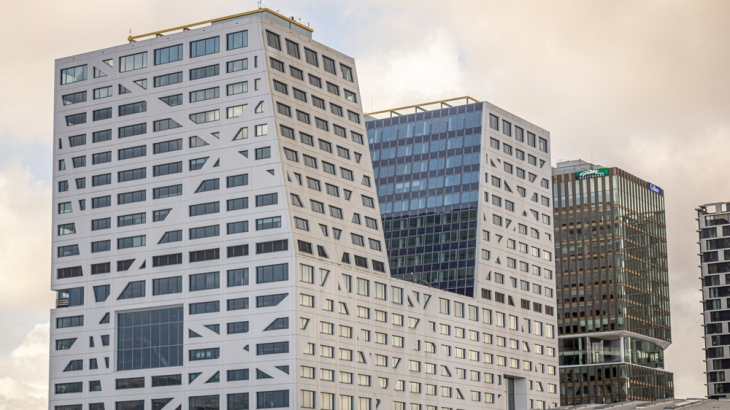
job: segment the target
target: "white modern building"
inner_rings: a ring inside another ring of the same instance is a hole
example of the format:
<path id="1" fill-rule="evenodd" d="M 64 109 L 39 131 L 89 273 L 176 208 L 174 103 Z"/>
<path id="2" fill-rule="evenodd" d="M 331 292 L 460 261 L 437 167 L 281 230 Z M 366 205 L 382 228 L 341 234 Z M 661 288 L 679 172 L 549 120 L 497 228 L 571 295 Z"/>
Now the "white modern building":
<path id="1" fill-rule="evenodd" d="M 557 401 L 554 316 L 545 316 L 538 333 L 525 325 L 526 312 L 497 307 L 488 301 L 392 278 L 389 269 L 354 60 L 313 40 L 311 29 L 266 8 L 185 27 L 130 38 L 129 44 L 56 60 L 55 72 L 53 238 L 52 289 L 58 293 L 57 308 L 51 312 L 50 410 L 186 410 L 294 408 L 331 410 L 415 410 L 552 407 Z"/>
<path id="2" fill-rule="evenodd" d="M 730 396 L 730 378 L 728 374 L 730 367 L 730 351 L 727 350 L 730 345 L 730 298 L 730 239 L 730 203 L 721 203 L 703 204 L 696 209 L 697 213 L 701 274 L 703 312 L 704 342 L 708 396 L 710 398 L 727 400 Z"/>

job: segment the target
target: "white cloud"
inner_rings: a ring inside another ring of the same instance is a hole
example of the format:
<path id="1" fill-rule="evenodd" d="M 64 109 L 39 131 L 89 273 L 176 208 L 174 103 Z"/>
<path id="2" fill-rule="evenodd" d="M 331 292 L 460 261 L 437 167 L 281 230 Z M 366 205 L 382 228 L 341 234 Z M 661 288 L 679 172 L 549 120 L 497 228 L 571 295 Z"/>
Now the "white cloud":
<path id="1" fill-rule="evenodd" d="M 408 45 L 390 49 L 384 54 L 380 51 L 360 57 L 357 62 L 361 89 L 364 99 L 362 103 L 364 111 L 369 112 L 384 107 L 394 107 L 435 100 L 444 99 L 460 95 L 463 79 L 462 69 L 458 63 L 459 59 L 458 43 L 454 37 L 444 30 L 436 30 L 423 37 L 413 48 Z"/>
<path id="2" fill-rule="evenodd" d="M 27 410 L 42 410 L 47 409 L 48 391 L 48 383 L 49 337 L 50 323 L 36 324 L 33 329 L 9 355 L 0 357 L 0 410 L 22 409 Z"/>

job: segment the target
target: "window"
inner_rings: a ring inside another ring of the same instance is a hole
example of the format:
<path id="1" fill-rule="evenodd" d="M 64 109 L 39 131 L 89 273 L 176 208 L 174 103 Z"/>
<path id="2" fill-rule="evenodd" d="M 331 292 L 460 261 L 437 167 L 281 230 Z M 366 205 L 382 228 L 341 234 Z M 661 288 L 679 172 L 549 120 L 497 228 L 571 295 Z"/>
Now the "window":
<path id="1" fill-rule="evenodd" d="M 288 264 L 283 264 L 257 267 L 257 284 L 264 283 L 268 283 L 288 280 Z"/>
<path id="2" fill-rule="evenodd" d="M 337 74 L 336 71 L 335 61 L 332 59 L 328 57 L 324 56 L 322 56 L 325 71 L 335 75 Z"/>
<path id="3" fill-rule="evenodd" d="M 84 167 L 86 166 L 86 157 L 84 156 L 80 156 L 82 157 L 76 157 L 72 158 L 73 167 L 75 168 Z"/>
<path id="4" fill-rule="evenodd" d="M 206 349 L 190 350 L 189 353 L 189 361 L 210 360 L 219 358 L 220 355 L 219 348 L 210 348 Z M 182 332 L 182 325 L 180 330 Z M 191 398 L 191 400 L 195 398 Z"/>
<path id="5" fill-rule="evenodd" d="M 273 194 L 268 194 L 260 195 L 256 196 L 256 207 L 274 205 L 278 203 L 278 194 L 276 193 L 271 193 Z"/>
<path id="6" fill-rule="evenodd" d="M 295 78 L 303 81 L 304 79 L 304 75 L 303 71 L 292 66 L 290 66 L 290 75 Z"/>
<path id="7" fill-rule="evenodd" d="M 231 50 L 246 47 L 248 46 L 248 35 L 247 30 L 238 32 L 232 33 L 227 34 L 227 50 Z"/>
<path id="8" fill-rule="evenodd" d="M 177 253 L 179 254 L 175 254 L 156 256 L 153 257 L 153 267 L 164 266 L 174 265 L 182 263 L 182 253 Z"/>
<path id="9" fill-rule="evenodd" d="M 60 77 L 61 81 L 61 85 L 63 85 L 86 80 L 87 78 L 87 65 L 82 65 L 78 66 L 60 70 L 61 71 Z"/>
<path id="10" fill-rule="evenodd" d="M 139 102 L 122 105 L 118 107 L 119 116 L 124 116 L 143 112 L 147 112 L 147 106 L 145 101 L 141 101 L 143 102 Z M 108 116 L 111 117 L 111 115 Z M 96 115 L 95 118 L 96 121 Z"/>
<path id="11" fill-rule="evenodd" d="M 220 253 L 218 248 L 213 249 L 203 250 L 197 251 L 193 251 L 189 252 L 189 259 L 190 263 L 211 260 L 215 260 L 220 259 Z"/>
<path id="12" fill-rule="evenodd" d="M 160 295 L 178 293 L 182 293 L 182 276 L 174 277 L 156 279 L 153 280 L 153 295 Z"/>
<path id="13" fill-rule="evenodd" d="M 146 235 L 139 236 L 123 238 L 117 238 L 118 245 L 117 249 L 124 249 L 129 248 L 146 246 Z"/>
<path id="14" fill-rule="evenodd" d="M 183 328 L 182 324 L 183 318 L 182 307 L 164 309 L 132 312 L 118 314 L 117 331 L 119 346 L 117 353 L 117 371 L 126 370 L 178 366 L 183 365 Z M 134 336 L 132 331 L 136 322 L 144 317 L 157 318 L 150 326 L 150 331 L 156 334 L 166 333 L 171 335 L 171 342 L 167 343 L 169 349 L 177 352 L 167 356 L 166 360 L 151 352 L 160 348 L 155 345 L 153 348 L 151 339 L 144 339 L 133 344 Z M 133 361 L 132 356 L 133 351 L 151 358 L 150 361 Z"/>
<path id="15" fill-rule="evenodd" d="M 190 42 L 190 58 L 193 58 L 219 52 L 219 37 L 214 37 L 206 39 Z"/>
<path id="16" fill-rule="evenodd" d="M 107 98 L 112 96 L 113 92 L 113 86 L 109 86 L 105 87 L 98 88 L 93 90 L 93 96 L 94 100 L 99 99 Z M 86 92 L 83 92 L 81 97 L 78 96 L 79 93 L 68 96 L 64 96 L 64 105 L 68 105 L 68 97 L 75 96 L 75 102 L 81 102 L 86 101 Z M 84 99 L 82 101 L 78 101 L 80 97 Z"/>
<path id="17" fill-rule="evenodd" d="M 219 280 L 219 272 L 210 272 L 208 273 L 195 274 L 189 276 L 189 285 L 190 291 L 196 291 L 213 289 L 217 289 L 220 287 Z"/>
<path id="18" fill-rule="evenodd" d="M 340 170 L 342 178 L 352 181 L 354 181 L 354 173 L 351 171 L 347 169 L 341 167 Z"/>
<path id="19" fill-rule="evenodd" d="M 147 51 L 131 55 L 120 57 L 120 63 L 119 68 L 120 72 L 125 72 L 145 68 L 147 67 Z"/>
<path id="20" fill-rule="evenodd" d="M 243 58 L 245 59 L 236 60 L 228 62 L 227 63 L 227 72 L 230 73 L 245 70 L 249 69 L 248 68 L 248 62 L 247 58 Z"/>
<path id="21" fill-rule="evenodd" d="M 219 301 L 213 301 L 209 302 L 191 303 L 189 306 L 189 315 L 212 313 L 220 311 Z"/>
<path id="22" fill-rule="evenodd" d="M 291 108 L 288 106 L 277 102 L 277 112 L 283 115 L 290 117 L 292 116 L 291 112 Z"/>
<path id="23" fill-rule="evenodd" d="M 296 110 L 297 118 L 299 121 L 307 124 L 311 124 L 310 115 L 307 113 L 303 112 L 299 110 Z"/>
<path id="24" fill-rule="evenodd" d="M 153 177 L 168 175 L 182 172 L 183 169 L 182 162 L 175 162 L 172 163 L 157 165 L 153 167 Z"/>
<path id="25" fill-rule="evenodd" d="M 227 211 L 231 211 L 243 209 L 247 209 L 248 207 L 248 198 L 235 198 L 237 199 L 233 199 L 227 200 Z"/>
<path id="26" fill-rule="evenodd" d="M 362 204 L 367 207 L 374 208 L 374 199 L 367 196 L 361 195 L 362 200 Z"/>
<path id="27" fill-rule="evenodd" d="M 111 130 L 104 130 L 106 131 L 102 131 L 94 132 L 92 135 L 92 140 L 94 143 L 99 142 L 108 141 L 106 140 L 111 140 Z"/>
<path id="28" fill-rule="evenodd" d="M 182 184 L 157 188 L 153 188 L 153 199 L 158 199 L 182 195 Z"/>
<path id="29" fill-rule="evenodd" d="M 214 110 L 203 112 L 192 114 L 189 115 L 190 120 L 197 124 L 218 121 L 220 117 L 220 113 L 218 109 Z"/>
<path id="30" fill-rule="evenodd" d="M 272 69 L 279 71 L 283 73 L 285 72 L 285 64 L 282 62 L 273 58 L 270 58 L 270 62 Z"/>
<path id="31" fill-rule="evenodd" d="M 257 148 L 255 151 L 255 159 L 257 160 L 270 158 L 271 156 L 271 151 L 270 147 L 264 147 L 262 148 Z"/>
<path id="32" fill-rule="evenodd" d="M 71 126 L 86 123 L 86 113 L 81 113 L 77 114 L 66 116 L 66 120 L 67 126 Z"/>
<path id="33" fill-rule="evenodd" d="M 146 134 L 147 123 L 143 123 L 141 124 L 137 124 L 118 128 L 118 138 L 123 138 L 137 135 Z"/>
<path id="34" fill-rule="evenodd" d="M 285 407 L 289 407 L 289 390 L 280 390 L 278 391 L 265 391 L 256 393 L 257 397 L 257 409 L 280 408 Z"/>
<path id="35" fill-rule="evenodd" d="M 243 112 L 247 105 L 243 104 L 244 105 L 240 105 L 227 108 L 227 118 L 236 118 L 240 116 Z"/>

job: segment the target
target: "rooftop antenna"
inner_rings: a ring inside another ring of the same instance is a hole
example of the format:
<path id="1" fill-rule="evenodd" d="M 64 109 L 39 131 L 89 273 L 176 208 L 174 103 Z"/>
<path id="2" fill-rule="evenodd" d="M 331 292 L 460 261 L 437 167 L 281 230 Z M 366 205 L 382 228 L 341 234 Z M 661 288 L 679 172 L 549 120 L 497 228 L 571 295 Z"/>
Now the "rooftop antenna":
<path id="1" fill-rule="evenodd" d="M 262 7 L 262 0 L 258 0 L 258 8 L 261 9 Z"/>

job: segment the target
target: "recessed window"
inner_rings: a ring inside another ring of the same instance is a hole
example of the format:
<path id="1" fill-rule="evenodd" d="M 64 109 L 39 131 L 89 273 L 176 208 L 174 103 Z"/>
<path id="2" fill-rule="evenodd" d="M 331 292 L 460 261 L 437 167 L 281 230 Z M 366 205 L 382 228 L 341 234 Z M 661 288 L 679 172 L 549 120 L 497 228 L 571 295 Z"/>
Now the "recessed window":
<path id="1" fill-rule="evenodd" d="M 147 66 L 147 51 L 131 55 L 120 57 L 120 63 L 119 68 L 120 72 L 126 72 L 144 68 L 148 67 Z"/>
<path id="2" fill-rule="evenodd" d="M 175 61 L 179 61 L 183 59 L 183 45 L 181 44 L 176 45 L 154 50 L 154 64 L 157 65 L 170 63 Z"/>
<path id="3" fill-rule="evenodd" d="M 214 37 L 206 39 L 190 42 L 190 57 L 193 58 L 219 52 L 219 37 Z"/>
<path id="4" fill-rule="evenodd" d="M 68 84 L 76 82 L 83 81 L 87 79 L 87 65 L 82 65 L 78 66 L 60 70 L 62 71 L 60 75 L 61 79 L 61 85 Z"/>
<path id="5" fill-rule="evenodd" d="M 232 33 L 227 34 L 227 49 L 230 50 L 246 47 L 248 46 L 248 34 L 247 30 L 238 32 Z"/>

